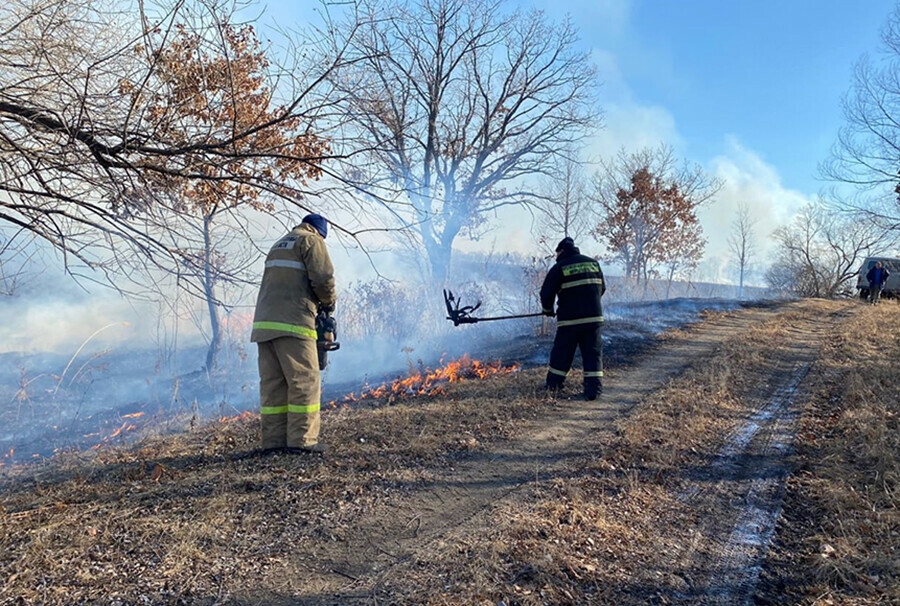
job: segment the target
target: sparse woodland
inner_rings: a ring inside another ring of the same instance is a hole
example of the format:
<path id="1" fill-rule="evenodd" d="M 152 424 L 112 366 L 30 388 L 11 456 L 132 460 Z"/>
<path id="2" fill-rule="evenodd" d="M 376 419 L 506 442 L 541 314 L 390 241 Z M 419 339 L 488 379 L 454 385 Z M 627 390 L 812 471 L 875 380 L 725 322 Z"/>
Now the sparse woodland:
<path id="1" fill-rule="evenodd" d="M 590 158 L 592 138 L 604 125 L 604 88 L 578 35 L 581 23 L 501 0 L 356 0 L 321 3 L 315 22 L 265 28 L 261 4 L 228 0 L 8 0 L 0 3 L 0 301 L 37 301 L 51 289 L 100 287 L 158 309 L 153 347 L 94 348 L 120 321 L 94 329 L 72 351 L 0 352 L 0 509 L 0 605 L 263 604 L 401 604 L 510 606 L 721 603 L 876 605 L 900 603 L 900 388 L 900 308 L 894 300 L 867 306 L 850 297 L 862 261 L 872 254 L 896 255 L 900 230 L 900 7 L 884 27 L 880 54 L 860 60 L 843 103 L 845 125 L 820 169 L 827 188 L 771 234 L 762 232 L 759 210 L 743 200 L 727 212 L 720 198 L 727 182 L 665 143 Z M 340 350 L 323 376 L 323 432 L 327 457 L 259 452 L 258 374 L 247 344 L 253 299 L 268 245 L 309 211 L 328 215 L 330 251 L 360 251 L 378 276 L 339 275 Z M 563 235 L 602 261 L 605 274 L 602 394 L 583 400 L 583 372 L 577 361 L 560 392 L 543 390 L 556 321 L 548 317 L 452 328 L 439 295 L 445 286 L 486 314 L 529 314 Z M 459 244 L 489 237 L 510 207 L 530 218 L 534 247 L 525 255 L 499 240 L 490 253 L 467 251 Z M 728 213 L 727 256 L 709 281 L 704 211 Z M 179 326 L 188 317 L 203 340 L 187 364 Z M 382 275 L 381 261 L 392 251 L 401 261 Z M 66 271 L 65 288 L 43 276 Z M 63 330 L 55 308 L 47 330 Z"/>

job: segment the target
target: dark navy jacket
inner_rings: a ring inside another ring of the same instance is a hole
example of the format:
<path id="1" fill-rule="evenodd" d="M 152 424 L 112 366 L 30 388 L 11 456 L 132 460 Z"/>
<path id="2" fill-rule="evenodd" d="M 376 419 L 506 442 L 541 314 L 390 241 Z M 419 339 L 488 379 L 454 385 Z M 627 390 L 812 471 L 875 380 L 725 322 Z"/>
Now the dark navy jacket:
<path id="1" fill-rule="evenodd" d="M 867 279 L 871 284 L 875 284 L 882 286 L 885 284 L 890 274 L 886 268 L 882 267 L 883 268 L 872 267 L 867 274 Z"/>
<path id="2" fill-rule="evenodd" d="M 558 327 L 603 322 L 601 299 L 606 290 L 603 274 L 598 262 L 593 258 L 580 254 L 579 248 L 573 247 L 564 251 L 555 265 L 550 269 L 541 289 L 541 301 L 544 312 L 553 312 L 554 300 L 558 297 L 557 321 Z"/>

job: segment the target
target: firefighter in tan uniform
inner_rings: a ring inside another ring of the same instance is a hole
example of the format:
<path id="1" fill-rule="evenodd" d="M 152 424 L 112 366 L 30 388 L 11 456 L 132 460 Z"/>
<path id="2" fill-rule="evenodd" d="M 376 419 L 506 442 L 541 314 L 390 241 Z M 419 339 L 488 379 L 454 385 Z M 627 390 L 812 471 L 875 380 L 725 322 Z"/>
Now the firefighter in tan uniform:
<path id="1" fill-rule="evenodd" d="M 319 214 L 306 215 L 301 224 L 274 244 L 267 256 L 262 282 L 256 305 L 251 341 L 258 343 L 261 405 L 262 445 L 263 450 L 283 449 L 323 453 L 326 447 L 318 441 L 320 426 L 320 377 L 316 341 L 316 316 L 318 312 L 331 313 L 336 301 L 334 271 L 324 240 L 327 234 L 327 221 Z"/>

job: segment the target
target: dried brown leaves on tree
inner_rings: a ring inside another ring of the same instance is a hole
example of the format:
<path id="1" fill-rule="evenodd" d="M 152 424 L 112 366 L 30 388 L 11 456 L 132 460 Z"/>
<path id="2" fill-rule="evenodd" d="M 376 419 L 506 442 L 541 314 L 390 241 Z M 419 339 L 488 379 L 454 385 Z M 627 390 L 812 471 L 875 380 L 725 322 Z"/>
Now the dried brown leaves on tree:
<path id="1" fill-rule="evenodd" d="M 316 178 L 327 146 L 314 130 L 320 107 L 306 104 L 318 81 L 301 82 L 286 65 L 271 66 L 251 27 L 235 24 L 234 8 L 210 0 L 149 4 L 75 0 L 11 0 L 0 7 L 0 227 L 12 235 L 34 235 L 62 251 L 69 271 L 87 268 L 86 274 L 147 266 L 179 274 L 191 255 L 169 240 L 181 216 L 209 216 L 221 209 L 243 204 L 268 213 L 278 198 L 296 203 L 305 181 Z M 334 65 L 319 66 L 326 72 Z"/>
<path id="2" fill-rule="evenodd" d="M 595 204 L 600 217 L 593 235 L 608 249 L 607 259 L 623 264 L 626 277 L 645 282 L 657 272 L 659 267 L 666 265 L 670 281 L 677 271 L 694 268 L 701 258 L 705 243 L 696 213 L 699 207 L 711 199 L 720 187 L 719 181 L 709 178 L 699 167 L 677 167 L 671 148 L 662 147 L 633 153 L 622 151 L 613 159 L 603 163 L 601 171 L 595 176 L 594 193 Z"/>
<path id="3" fill-rule="evenodd" d="M 157 88 L 151 91 L 128 78 L 120 81 L 120 90 L 131 97 L 133 105 L 144 104 L 145 122 L 158 137 L 183 153 L 156 156 L 148 173 L 149 183 L 184 201 L 188 211 L 203 216 L 213 215 L 221 209 L 245 204 L 257 210 L 274 211 L 273 199 L 264 197 L 260 184 L 265 183 L 289 196 L 292 190 L 279 185 L 286 182 L 300 187 L 321 175 L 319 160 L 328 150 L 327 142 L 308 129 L 311 125 L 284 105 L 275 104 L 267 76 L 269 62 L 251 25 L 236 26 L 225 22 L 216 29 L 221 42 L 212 46 L 204 32 L 198 33 L 181 24 L 175 26 L 174 39 L 167 45 L 160 39 L 150 57 L 156 67 Z M 134 53 L 146 52 L 140 44 Z M 162 32 L 156 32 L 154 38 L 161 38 Z"/>
<path id="4" fill-rule="evenodd" d="M 256 280 L 251 270 L 255 256 L 242 225 L 247 222 L 247 211 L 274 213 L 273 192 L 285 197 L 297 196 L 297 190 L 322 174 L 318 161 L 299 162 L 296 158 L 321 158 L 329 148 L 298 116 L 280 119 L 289 112 L 284 105 L 275 105 L 267 78 L 269 62 L 252 26 L 224 23 L 216 29 L 222 45 L 210 45 L 206 37 L 179 24 L 170 43 L 154 40 L 153 60 L 156 64 L 159 89 L 142 92 L 137 82 L 122 80 L 120 90 L 132 96 L 144 95 L 147 121 L 159 126 L 164 138 L 186 148 L 214 136 L 217 140 L 231 141 L 218 160 L 209 162 L 206 149 L 186 153 L 171 162 L 169 158 L 160 158 L 160 171 L 150 173 L 147 184 L 169 200 L 162 213 L 152 210 L 147 214 L 157 220 L 158 229 L 182 258 L 181 273 L 199 284 L 208 313 L 209 327 L 206 368 L 215 369 L 222 342 L 221 311 L 223 304 L 221 285 Z M 198 171 L 204 178 L 196 179 L 171 176 L 179 171 Z M 135 48 L 135 52 L 145 52 L 142 45 Z M 258 181 L 270 184 L 263 190 Z"/>

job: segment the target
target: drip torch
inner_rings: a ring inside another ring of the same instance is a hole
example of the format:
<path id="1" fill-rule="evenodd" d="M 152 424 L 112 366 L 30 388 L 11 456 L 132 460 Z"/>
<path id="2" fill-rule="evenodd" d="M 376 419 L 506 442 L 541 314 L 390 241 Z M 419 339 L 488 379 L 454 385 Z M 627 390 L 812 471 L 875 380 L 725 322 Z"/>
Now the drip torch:
<path id="1" fill-rule="evenodd" d="M 324 370 L 327 365 L 327 360 L 328 352 L 340 349 L 340 343 L 336 341 L 337 337 L 337 321 L 331 314 L 332 309 L 319 307 L 316 318 L 317 345 L 318 363 L 320 370 Z"/>

